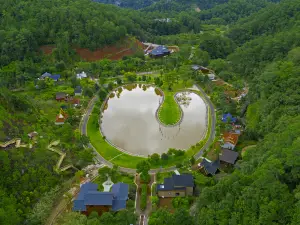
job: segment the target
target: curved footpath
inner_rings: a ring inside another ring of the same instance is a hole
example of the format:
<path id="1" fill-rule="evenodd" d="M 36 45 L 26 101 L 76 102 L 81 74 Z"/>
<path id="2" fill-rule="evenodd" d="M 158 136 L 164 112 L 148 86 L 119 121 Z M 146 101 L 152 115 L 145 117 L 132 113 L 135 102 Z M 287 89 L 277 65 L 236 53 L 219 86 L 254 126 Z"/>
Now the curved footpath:
<path id="1" fill-rule="evenodd" d="M 209 98 L 201 87 L 197 85 L 194 85 L 195 89 L 201 92 L 203 96 L 202 96 L 209 107 L 210 108 L 211 116 L 211 131 L 209 135 L 208 141 L 206 143 L 199 151 L 199 152 L 194 155 L 195 159 L 197 160 L 202 156 L 205 149 L 207 149 L 214 140 L 215 136 L 215 131 L 216 119 L 214 106 Z M 96 102 L 98 100 L 98 96 L 95 96 L 89 103 L 87 107 L 86 112 L 83 116 L 80 125 L 80 130 L 82 135 L 86 135 L 87 137 L 87 126 L 89 118 L 92 112 Z M 89 143 L 89 147 L 93 149 L 94 151 L 95 157 L 97 161 L 107 166 L 112 168 L 114 164 L 110 162 L 103 158 L 93 146 Z M 152 169 L 149 171 L 150 173 L 165 172 L 173 171 L 176 167 L 177 166 L 172 166 L 174 167 L 157 169 Z M 136 169 L 121 167 L 120 166 L 120 171 L 127 173 L 134 174 L 136 173 Z"/>

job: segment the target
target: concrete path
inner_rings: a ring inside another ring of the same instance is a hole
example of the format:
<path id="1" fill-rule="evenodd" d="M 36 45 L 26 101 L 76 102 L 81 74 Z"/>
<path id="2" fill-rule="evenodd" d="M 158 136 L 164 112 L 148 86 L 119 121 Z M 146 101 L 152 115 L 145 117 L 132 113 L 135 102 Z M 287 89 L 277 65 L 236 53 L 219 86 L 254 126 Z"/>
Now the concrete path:
<path id="1" fill-rule="evenodd" d="M 194 85 L 193 88 L 194 88 L 201 92 L 202 95 L 208 106 L 210 110 L 211 116 L 211 131 L 209 135 L 208 141 L 206 143 L 199 151 L 199 152 L 194 155 L 194 158 L 197 160 L 202 157 L 203 154 L 205 149 L 209 148 L 210 144 L 213 143 L 215 136 L 216 117 L 215 110 L 214 106 L 210 99 L 206 94 L 202 88 L 198 85 Z"/>
<path id="2" fill-rule="evenodd" d="M 135 182 L 137 186 L 136 205 L 136 213 L 139 217 L 139 225 L 147 225 L 149 216 L 152 210 L 151 193 L 152 184 L 155 182 L 155 178 L 156 174 L 155 173 L 151 173 L 150 176 L 151 177 L 150 181 L 147 186 L 148 186 L 147 201 L 146 209 L 143 212 L 140 208 L 140 204 L 141 192 L 140 194 L 141 186 L 140 177 L 137 173 L 135 177 Z"/>

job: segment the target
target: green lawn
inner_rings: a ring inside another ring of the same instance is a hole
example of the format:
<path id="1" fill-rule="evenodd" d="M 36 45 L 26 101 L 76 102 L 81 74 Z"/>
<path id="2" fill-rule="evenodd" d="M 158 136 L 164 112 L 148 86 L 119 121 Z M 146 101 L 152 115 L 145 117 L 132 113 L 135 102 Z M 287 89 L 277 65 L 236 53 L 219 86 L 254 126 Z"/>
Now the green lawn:
<path id="1" fill-rule="evenodd" d="M 180 107 L 175 100 L 174 97 L 175 92 L 164 91 L 164 101 L 158 111 L 158 117 L 161 122 L 166 125 L 173 125 L 177 123 L 181 118 L 182 114 L 180 108 L 178 107 Z"/>

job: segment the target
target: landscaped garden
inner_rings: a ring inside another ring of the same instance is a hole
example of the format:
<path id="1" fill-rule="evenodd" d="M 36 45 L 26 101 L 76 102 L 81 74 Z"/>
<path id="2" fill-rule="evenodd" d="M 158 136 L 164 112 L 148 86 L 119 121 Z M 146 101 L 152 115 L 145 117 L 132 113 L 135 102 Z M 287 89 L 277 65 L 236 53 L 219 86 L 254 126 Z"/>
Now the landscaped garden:
<path id="1" fill-rule="evenodd" d="M 182 116 L 182 112 L 180 108 L 180 107 L 175 100 L 175 96 L 176 92 L 168 91 L 164 91 L 164 100 L 158 111 L 158 117 L 161 123 L 165 124 L 166 125 L 173 125 L 179 122 Z"/>

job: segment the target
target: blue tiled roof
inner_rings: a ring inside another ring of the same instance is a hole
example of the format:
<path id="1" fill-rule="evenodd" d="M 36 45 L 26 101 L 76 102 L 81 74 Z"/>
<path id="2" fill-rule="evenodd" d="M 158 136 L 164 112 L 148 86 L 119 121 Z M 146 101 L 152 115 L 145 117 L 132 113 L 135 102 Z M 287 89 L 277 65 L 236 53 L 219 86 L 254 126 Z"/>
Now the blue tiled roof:
<path id="1" fill-rule="evenodd" d="M 123 209 L 127 208 L 126 207 L 126 200 L 113 200 L 112 209 L 112 211 L 117 211 Z"/>
<path id="2" fill-rule="evenodd" d="M 170 52 L 167 47 L 163 46 L 159 46 L 157 47 L 151 51 L 151 54 L 154 55 L 162 55 L 166 54 Z"/>
<path id="3" fill-rule="evenodd" d="M 222 119 L 221 118 L 222 122 L 227 122 L 228 120 L 229 117 L 231 119 L 229 120 L 233 123 L 235 123 L 237 120 L 238 119 L 234 117 L 229 113 L 225 114 L 223 114 Z"/>
<path id="4" fill-rule="evenodd" d="M 81 93 L 82 91 L 81 86 L 77 86 L 74 91 L 76 93 Z"/>
<path id="5" fill-rule="evenodd" d="M 205 157 L 200 164 L 202 166 L 206 169 L 207 173 L 210 174 L 214 175 L 216 173 L 220 166 L 220 162 L 221 161 L 217 160 L 213 162 L 209 162 Z"/>
<path id="6" fill-rule="evenodd" d="M 78 199 L 74 200 L 73 205 L 73 211 L 86 211 L 86 207 L 84 203 L 84 200 L 76 200 Z"/>
<path id="7" fill-rule="evenodd" d="M 173 174 L 172 178 L 174 183 L 174 186 L 191 187 L 195 186 L 194 185 L 194 180 L 192 174 L 183 174 L 179 175 Z"/>
<path id="8" fill-rule="evenodd" d="M 162 190 L 162 191 L 177 190 L 183 190 L 187 187 L 193 187 L 194 185 L 194 180 L 192 175 L 191 174 L 187 174 L 177 175 L 175 174 L 171 176 L 173 177 L 166 178 L 164 179 L 164 183 L 162 184 L 158 184 L 157 187 L 157 191 Z"/>
<path id="9" fill-rule="evenodd" d="M 119 183 L 113 185 L 112 188 L 112 192 L 114 195 L 114 199 L 121 200 L 127 200 L 128 198 L 128 192 L 129 188 L 128 184 L 122 183 L 119 182 Z"/>
<path id="10" fill-rule="evenodd" d="M 58 74 L 54 74 L 56 75 L 51 75 L 50 78 L 57 81 L 59 79 L 60 79 L 61 76 Z"/>
<path id="11" fill-rule="evenodd" d="M 73 209 L 75 211 L 85 211 L 86 209 L 85 202 L 84 204 L 85 194 L 88 193 L 90 191 L 97 191 L 98 185 L 90 182 L 83 184 L 80 189 L 80 191 L 78 195 L 76 200 L 74 200 L 74 204 Z"/>
<path id="12" fill-rule="evenodd" d="M 128 198 L 128 188 L 129 190 L 128 184 L 120 183 L 114 184 L 112 188 L 112 192 L 101 192 L 97 191 L 97 189 L 98 185 L 90 182 L 82 185 L 79 193 L 76 200 L 74 200 L 73 212 L 74 211 L 86 211 L 86 206 L 91 205 L 108 206 L 112 206 L 112 210 L 115 211 L 126 208 L 126 201 Z"/>
<path id="13" fill-rule="evenodd" d="M 90 191 L 84 195 L 84 204 L 87 205 L 112 205 L 113 195 L 113 193 L 109 192 L 102 192 L 94 191 Z"/>
<path id="14" fill-rule="evenodd" d="M 43 78 L 50 77 L 52 76 L 50 73 L 46 72 L 44 74 L 43 73 L 41 77 Z"/>

